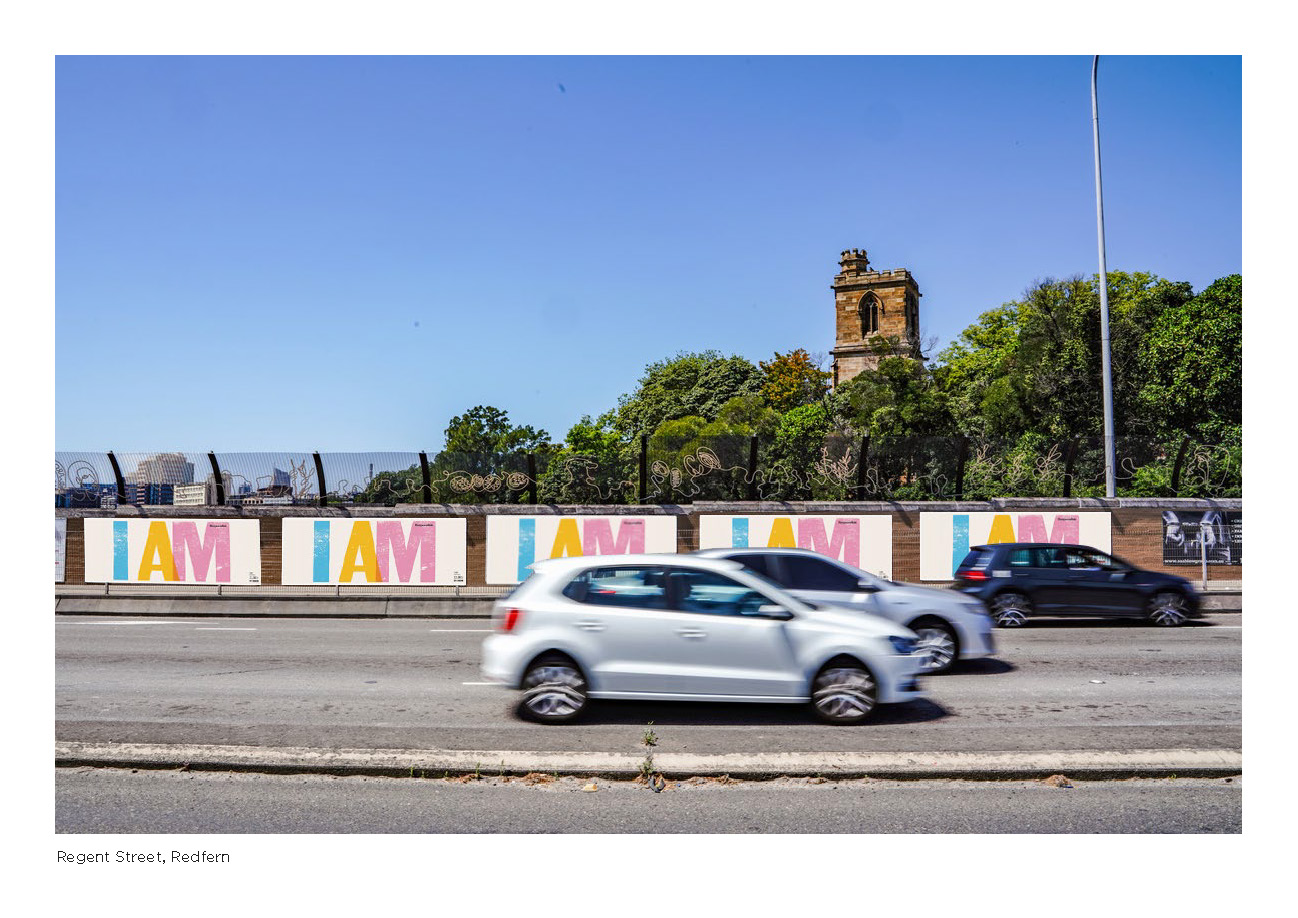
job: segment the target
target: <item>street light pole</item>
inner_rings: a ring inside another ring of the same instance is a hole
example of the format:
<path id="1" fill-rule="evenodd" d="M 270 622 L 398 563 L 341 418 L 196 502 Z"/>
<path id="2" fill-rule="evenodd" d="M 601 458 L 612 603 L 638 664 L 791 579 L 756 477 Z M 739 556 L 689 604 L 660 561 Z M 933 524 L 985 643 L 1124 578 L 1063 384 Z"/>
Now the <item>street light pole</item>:
<path id="1" fill-rule="evenodd" d="M 1093 57 L 1092 82 L 1092 97 L 1099 262 L 1099 286 L 1102 360 L 1106 497 L 1115 498 L 1115 457 L 1108 301 L 1103 212 L 1097 88 L 1098 55 Z"/>

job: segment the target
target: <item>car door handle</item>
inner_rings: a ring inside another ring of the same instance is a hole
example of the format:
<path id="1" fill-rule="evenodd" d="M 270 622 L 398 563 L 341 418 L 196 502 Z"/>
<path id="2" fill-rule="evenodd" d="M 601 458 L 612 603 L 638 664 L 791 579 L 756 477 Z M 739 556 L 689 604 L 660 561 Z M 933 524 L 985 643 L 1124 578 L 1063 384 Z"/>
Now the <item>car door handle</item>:
<path id="1" fill-rule="evenodd" d="M 689 628 L 681 628 L 676 631 L 677 634 L 683 637 L 691 639 L 701 639 L 706 637 L 706 632 L 702 630 Z"/>
<path id="2" fill-rule="evenodd" d="M 582 630 L 594 632 L 605 630 L 605 623 L 595 620 L 583 620 L 575 623 L 577 628 Z"/>

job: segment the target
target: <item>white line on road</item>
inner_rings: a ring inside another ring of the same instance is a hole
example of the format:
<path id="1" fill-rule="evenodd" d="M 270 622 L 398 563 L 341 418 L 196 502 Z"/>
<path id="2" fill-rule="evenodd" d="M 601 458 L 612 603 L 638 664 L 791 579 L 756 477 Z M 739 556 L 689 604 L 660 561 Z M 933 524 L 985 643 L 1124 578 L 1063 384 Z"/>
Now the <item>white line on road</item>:
<path id="1" fill-rule="evenodd" d="M 143 620 L 145 621 L 105 621 L 83 622 L 58 622 L 55 624 L 66 625 L 139 625 L 186 624 L 185 622 L 173 621 Z"/>
<path id="2" fill-rule="evenodd" d="M 259 629 L 253 627 L 226 627 L 204 626 L 197 626 L 194 630 L 208 630 L 231 631 L 255 631 Z"/>

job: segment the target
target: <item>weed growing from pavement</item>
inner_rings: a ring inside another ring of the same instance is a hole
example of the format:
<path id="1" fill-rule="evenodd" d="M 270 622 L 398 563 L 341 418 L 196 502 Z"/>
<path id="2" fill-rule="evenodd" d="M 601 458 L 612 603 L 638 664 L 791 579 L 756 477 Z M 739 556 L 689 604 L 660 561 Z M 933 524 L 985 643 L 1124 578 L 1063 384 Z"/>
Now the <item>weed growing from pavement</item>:
<path id="1" fill-rule="evenodd" d="M 643 735 L 642 744 L 646 746 L 657 746 L 657 737 L 655 732 L 651 729 L 646 729 Z M 652 721 L 647 724 L 647 728 L 654 726 Z"/>

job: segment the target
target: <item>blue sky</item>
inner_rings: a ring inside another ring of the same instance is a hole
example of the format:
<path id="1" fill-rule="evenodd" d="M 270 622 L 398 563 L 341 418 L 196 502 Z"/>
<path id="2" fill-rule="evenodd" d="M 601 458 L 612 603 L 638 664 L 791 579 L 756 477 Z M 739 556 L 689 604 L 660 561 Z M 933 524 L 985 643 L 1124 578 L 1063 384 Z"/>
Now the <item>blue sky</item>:
<path id="1" fill-rule="evenodd" d="M 561 438 L 578 417 L 611 409 L 650 363 L 684 350 L 716 349 L 758 361 L 798 347 L 826 354 L 833 343 L 832 281 L 841 249 L 866 248 L 876 268 L 908 267 L 921 285 L 921 330 L 943 347 L 984 311 L 1016 297 L 1035 280 L 1097 271 L 1089 57 L 62 57 L 56 62 L 56 450 L 437 450 L 449 418 L 482 403 Z M 1240 57 L 1110 57 L 1101 57 L 1099 83 L 1108 269 L 1144 270 L 1200 288 L 1241 268 L 1241 66 Z"/>

